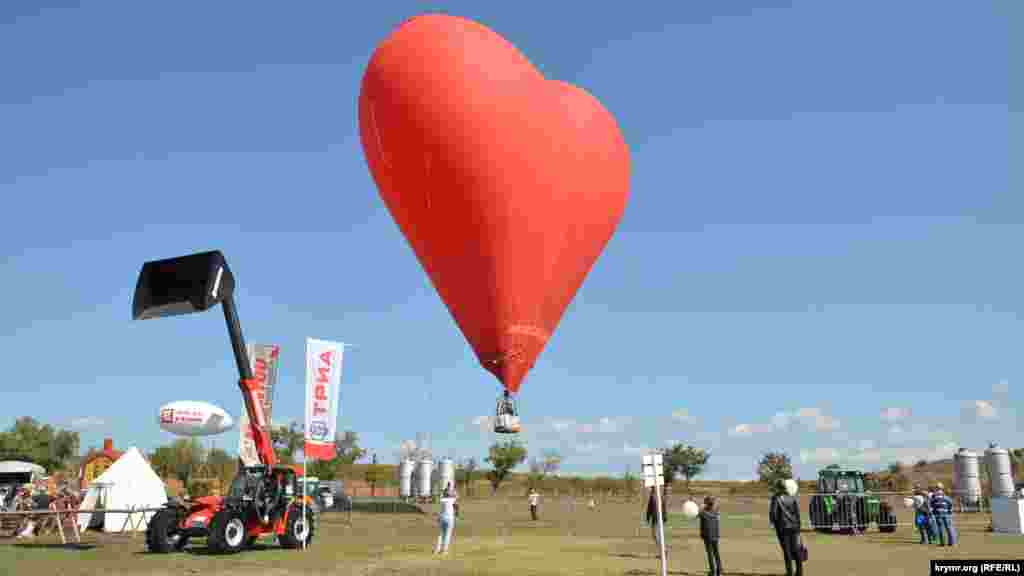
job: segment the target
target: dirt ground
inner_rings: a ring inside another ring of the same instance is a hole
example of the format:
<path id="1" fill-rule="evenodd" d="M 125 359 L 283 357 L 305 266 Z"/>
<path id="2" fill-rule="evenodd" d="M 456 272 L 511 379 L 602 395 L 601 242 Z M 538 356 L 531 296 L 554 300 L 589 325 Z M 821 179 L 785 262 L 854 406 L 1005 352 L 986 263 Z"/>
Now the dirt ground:
<path id="1" fill-rule="evenodd" d="M 541 520 L 533 522 L 523 499 L 511 500 L 463 500 L 449 558 L 437 558 L 430 553 L 438 535 L 433 514 L 351 513 L 325 513 L 313 545 L 306 551 L 280 550 L 270 541 L 235 556 L 210 556 L 199 541 L 180 554 L 155 555 L 144 552 L 144 536 L 86 534 L 81 547 L 61 545 L 56 534 L 27 541 L 0 540 L 0 574 L 32 575 L 140 575 L 157 576 L 189 574 L 256 575 L 342 574 L 477 575 L 514 576 L 537 575 L 631 575 L 660 574 L 650 529 L 641 524 L 642 502 L 604 502 L 592 511 L 581 502 L 547 500 L 541 504 Z M 961 540 L 954 548 L 920 545 L 908 512 L 900 509 L 899 527 L 893 534 L 880 534 L 875 527 L 862 536 L 803 533 L 810 557 L 805 573 L 834 576 L 928 574 L 929 558 L 1021 559 L 1024 537 L 987 533 L 988 515 L 966 514 L 954 517 Z M 767 499 L 722 499 L 721 551 L 726 575 L 784 575 L 780 549 L 767 521 Z M 676 508 L 670 512 L 667 537 L 670 574 L 699 576 L 707 572 L 696 521 L 686 521 Z"/>

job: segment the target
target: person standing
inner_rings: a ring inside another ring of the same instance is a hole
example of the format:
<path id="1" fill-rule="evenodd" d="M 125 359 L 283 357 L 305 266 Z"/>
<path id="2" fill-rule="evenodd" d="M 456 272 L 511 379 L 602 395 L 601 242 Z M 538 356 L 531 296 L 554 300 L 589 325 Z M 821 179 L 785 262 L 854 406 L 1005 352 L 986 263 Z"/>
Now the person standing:
<path id="1" fill-rule="evenodd" d="M 439 501 L 441 508 L 439 515 L 439 523 L 440 533 L 434 550 L 434 554 L 438 554 L 447 555 L 455 523 L 455 512 L 456 498 L 453 492 L 446 488 Z"/>
<path id="2" fill-rule="evenodd" d="M 936 484 L 936 489 L 931 499 L 931 510 L 936 524 L 939 543 L 940 546 L 944 545 L 953 546 L 955 542 L 955 532 L 952 523 L 952 511 L 953 505 L 951 499 L 944 494 L 944 487 L 941 482 Z"/>
<path id="3" fill-rule="evenodd" d="M 719 535 L 719 516 L 717 499 L 712 496 L 706 496 L 704 502 L 704 508 L 700 514 L 700 536 L 703 541 L 707 555 L 709 568 L 708 576 L 721 576 L 721 562 L 718 545 Z"/>
<path id="4" fill-rule="evenodd" d="M 927 499 L 925 492 L 919 487 L 915 487 L 914 498 L 915 524 L 920 532 L 920 544 L 931 544 L 933 540 L 933 535 L 930 524 L 930 503 Z"/>
<path id="5" fill-rule="evenodd" d="M 539 500 L 539 494 L 535 488 L 531 488 L 531 489 L 528 495 L 528 501 L 532 520 L 536 521 L 538 518 L 537 511 Z"/>
<path id="6" fill-rule="evenodd" d="M 780 480 L 777 484 L 777 490 L 770 503 L 769 518 L 776 531 L 777 537 L 783 552 L 786 571 L 786 576 L 802 576 L 802 559 L 800 553 L 800 543 L 799 539 L 801 524 L 801 519 L 798 501 L 795 496 L 795 489 L 792 494 L 786 489 L 785 480 Z M 795 560 L 796 566 L 795 575 L 792 569 L 792 565 Z"/>

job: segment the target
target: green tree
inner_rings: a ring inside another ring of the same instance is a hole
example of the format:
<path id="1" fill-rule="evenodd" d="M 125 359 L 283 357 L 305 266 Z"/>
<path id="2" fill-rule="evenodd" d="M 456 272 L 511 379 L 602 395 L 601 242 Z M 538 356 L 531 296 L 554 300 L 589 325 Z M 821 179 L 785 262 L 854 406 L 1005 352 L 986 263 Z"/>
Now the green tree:
<path id="1" fill-rule="evenodd" d="M 336 457 L 339 463 L 349 465 L 357 462 L 366 456 L 367 451 L 359 446 L 358 434 L 353 431 L 346 431 L 336 435 L 335 447 Z"/>
<path id="2" fill-rule="evenodd" d="M 479 469 L 479 464 L 476 457 L 469 457 L 461 463 L 456 471 L 457 479 L 461 474 L 461 481 L 463 484 L 466 496 L 470 496 L 472 493 L 472 489 L 475 473 Z"/>
<path id="3" fill-rule="evenodd" d="M 683 476 L 688 491 L 691 480 L 701 474 L 711 455 L 709 451 L 678 443 L 663 452 L 663 465 L 666 484 L 670 486 L 677 475 Z"/>
<path id="4" fill-rule="evenodd" d="M 623 486 L 627 495 L 632 496 L 637 493 L 638 483 L 637 477 L 632 473 L 629 465 L 627 465 L 623 478 Z"/>
<path id="5" fill-rule="evenodd" d="M 29 460 L 42 466 L 51 472 L 63 469 L 69 462 L 77 457 L 80 446 L 79 433 L 56 428 L 48 424 L 42 424 L 31 417 L 19 417 L 15 422 L 11 429 L 0 433 L 0 456 L 4 459 L 22 459 Z"/>
<path id="6" fill-rule="evenodd" d="M 150 456 L 150 464 L 160 477 L 177 477 L 184 485 L 189 486 L 193 471 L 197 466 L 206 462 L 206 455 L 199 441 L 194 438 L 179 438 L 168 445 L 157 447 Z M 220 451 L 229 461 L 233 460 L 224 453 Z M 221 458 L 221 454 L 215 454 L 214 458 Z M 215 450 L 211 452 L 219 452 Z"/>
<path id="7" fill-rule="evenodd" d="M 271 426 L 269 431 L 276 460 L 281 464 L 292 464 L 296 463 L 295 455 L 302 449 L 304 442 L 304 432 L 302 427 L 297 421 L 293 421 L 285 425 L 275 426 Z"/>
<path id="8" fill-rule="evenodd" d="M 484 461 L 492 465 L 492 469 L 488 471 L 487 477 L 492 486 L 492 494 L 497 492 L 498 488 L 512 470 L 526 460 L 527 454 L 526 448 L 516 440 L 512 440 L 505 442 L 498 442 L 490 447 L 488 456 Z"/>
<path id="9" fill-rule="evenodd" d="M 770 487 L 774 487 L 779 480 L 793 478 L 791 461 L 789 456 L 782 452 L 767 452 L 758 463 L 757 471 L 760 482 L 767 484 Z"/>

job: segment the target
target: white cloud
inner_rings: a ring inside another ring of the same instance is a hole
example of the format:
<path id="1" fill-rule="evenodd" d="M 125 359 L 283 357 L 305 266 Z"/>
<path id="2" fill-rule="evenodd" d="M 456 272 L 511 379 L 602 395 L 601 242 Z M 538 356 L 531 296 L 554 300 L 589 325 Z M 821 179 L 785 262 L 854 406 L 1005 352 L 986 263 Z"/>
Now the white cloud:
<path id="1" fill-rule="evenodd" d="M 1007 395 L 1009 391 L 1009 384 L 1008 380 L 1004 379 L 999 382 L 993 386 L 993 395 L 1000 396 Z"/>
<path id="2" fill-rule="evenodd" d="M 593 433 L 595 429 L 593 424 L 585 423 L 578 426 L 578 430 L 580 433 L 587 434 Z"/>
<path id="3" fill-rule="evenodd" d="M 75 430 L 80 430 L 98 427 L 106 425 L 104 419 L 94 416 L 88 416 L 73 419 L 70 424 L 71 428 Z"/>
<path id="4" fill-rule="evenodd" d="M 627 454 L 645 454 L 653 451 L 647 446 L 645 445 L 638 445 L 640 446 L 633 445 L 626 441 L 623 446 L 623 451 Z"/>
<path id="5" fill-rule="evenodd" d="M 671 416 L 673 420 L 686 424 L 691 424 L 695 423 L 696 419 L 688 413 L 690 412 L 684 408 L 682 409 L 678 409 L 672 412 Z"/>
<path id="6" fill-rule="evenodd" d="M 877 449 L 864 449 L 850 455 L 849 459 L 851 462 L 866 463 L 878 463 L 882 461 L 882 451 Z"/>
<path id="7" fill-rule="evenodd" d="M 728 432 L 728 436 L 739 437 L 749 437 L 755 434 L 759 434 L 769 432 L 771 431 L 771 426 L 764 424 L 754 424 L 744 423 L 733 427 Z"/>
<path id="8" fill-rule="evenodd" d="M 813 419 L 821 415 L 821 408 L 809 407 L 797 409 L 796 415 L 798 418 L 806 420 L 809 419 Z"/>
<path id="9" fill-rule="evenodd" d="M 840 460 L 841 456 L 838 450 L 834 448 L 816 448 L 813 450 L 801 450 L 799 455 L 801 462 L 805 463 L 824 464 L 836 462 Z"/>
<path id="10" fill-rule="evenodd" d="M 551 425 L 556 431 L 560 432 L 564 432 L 576 426 L 576 422 L 573 420 L 565 420 L 558 419 L 551 421 Z"/>
<path id="11" fill-rule="evenodd" d="M 875 448 L 875 441 L 868 439 L 859 441 L 857 445 L 857 449 L 863 451 L 871 450 Z"/>
<path id="12" fill-rule="evenodd" d="M 582 443 L 577 443 L 575 446 L 575 451 L 581 453 L 592 453 L 597 451 L 602 447 L 598 444 L 593 442 L 586 442 Z"/>
<path id="13" fill-rule="evenodd" d="M 998 419 L 998 413 L 995 406 L 990 402 L 982 400 L 976 400 L 974 403 L 974 409 L 976 417 L 985 420 L 994 420 Z"/>
<path id="14" fill-rule="evenodd" d="M 881 410 L 881 420 L 889 422 L 896 422 L 904 420 L 910 417 L 911 413 L 910 408 L 894 407 L 891 407 Z"/>
<path id="15" fill-rule="evenodd" d="M 471 423 L 479 428 L 480 433 L 487 433 L 493 430 L 495 420 L 493 416 L 477 416 L 472 419 Z"/>
<path id="16" fill-rule="evenodd" d="M 623 427 L 622 423 L 607 417 L 602 417 L 599 421 L 598 427 L 601 433 L 615 433 L 621 431 Z"/>
<path id="17" fill-rule="evenodd" d="M 771 418 L 771 425 L 777 429 L 784 429 L 788 428 L 790 424 L 792 419 L 791 415 L 785 412 L 778 412 Z"/>

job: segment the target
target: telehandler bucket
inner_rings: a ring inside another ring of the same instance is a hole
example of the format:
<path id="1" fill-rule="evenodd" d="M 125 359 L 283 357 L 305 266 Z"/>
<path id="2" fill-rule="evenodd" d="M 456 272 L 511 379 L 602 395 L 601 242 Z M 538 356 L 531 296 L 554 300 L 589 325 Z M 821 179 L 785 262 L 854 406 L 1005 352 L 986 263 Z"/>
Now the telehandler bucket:
<path id="1" fill-rule="evenodd" d="M 217 250 L 168 259 L 145 262 L 138 278 L 132 306 L 133 319 L 138 320 L 175 316 L 205 311 L 221 303 L 223 309 L 236 362 L 241 380 L 251 380 L 253 376 L 241 331 L 233 298 L 235 280 L 222 253 Z"/>
<path id="2" fill-rule="evenodd" d="M 133 302 L 133 319 L 138 320 L 187 314 L 206 310 L 233 295 L 234 279 L 221 251 L 209 251 L 175 258 L 146 262 L 143 266 L 138 279 Z"/>

